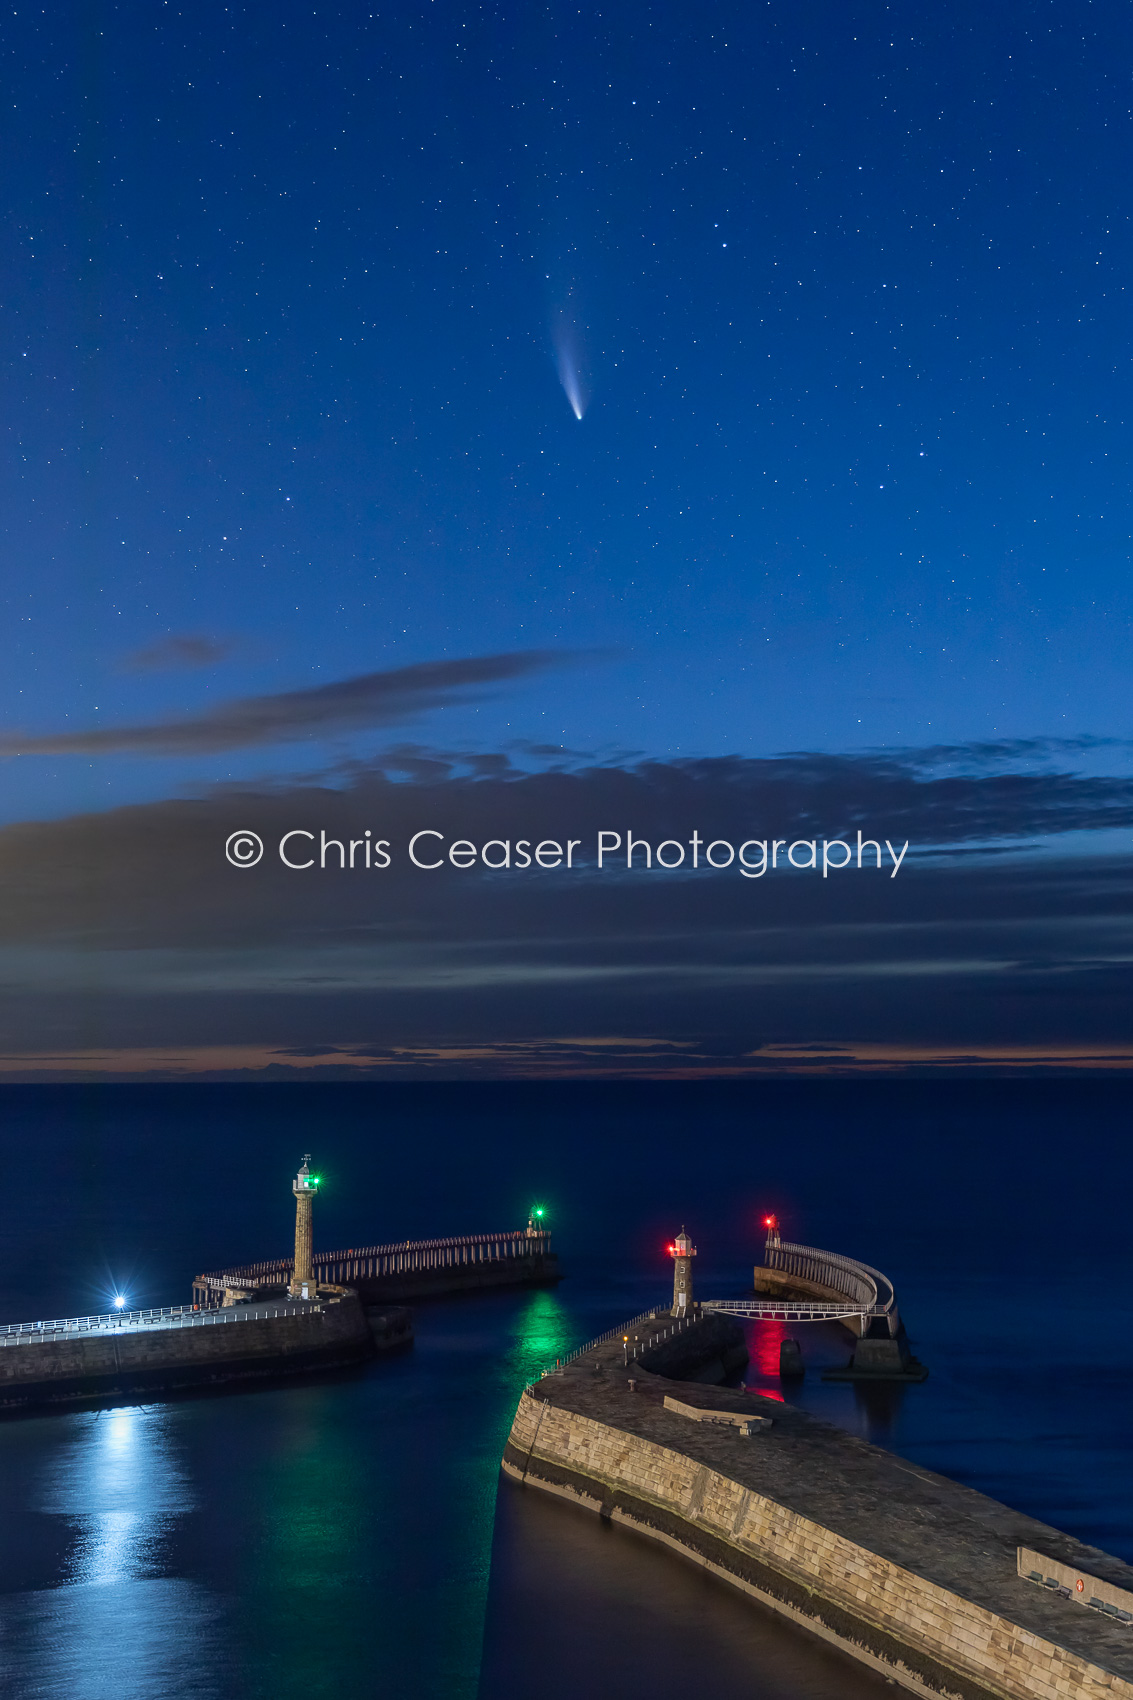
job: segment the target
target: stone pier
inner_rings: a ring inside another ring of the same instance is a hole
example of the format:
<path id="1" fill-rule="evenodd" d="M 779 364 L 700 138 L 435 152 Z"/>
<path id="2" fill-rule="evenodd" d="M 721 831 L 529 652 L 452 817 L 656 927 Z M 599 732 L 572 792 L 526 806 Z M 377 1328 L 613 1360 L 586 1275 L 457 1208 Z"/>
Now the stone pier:
<path id="1" fill-rule="evenodd" d="M 561 1496 L 659 1541 L 913 1693 L 977 1700 L 1133 1700 L 1133 1624 L 1119 1616 L 1133 1589 L 1133 1568 L 968 1488 L 867 1444 L 798 1409 L 742 1392 L 663 1378 L 641 1363 L 626 1368 L 621 1337 L 587 1350 L 564 1371 L 546 1376 L 521 1396 L 502 1467 L 515 1482 Z"/>

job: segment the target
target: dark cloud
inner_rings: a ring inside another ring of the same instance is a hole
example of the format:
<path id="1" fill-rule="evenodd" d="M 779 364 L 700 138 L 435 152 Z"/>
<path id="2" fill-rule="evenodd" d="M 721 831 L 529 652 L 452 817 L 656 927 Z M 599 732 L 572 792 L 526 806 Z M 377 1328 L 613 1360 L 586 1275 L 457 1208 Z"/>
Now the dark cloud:
<path id="1" fill-rule="evenodd" d="M 200 668 L 214 665 L 231 654 L 234 646 L 231 641 L 200 634 L 182 634 L 167 634 L 126 655 L 120 663 L 120 671 L 131 673 L 142 673 Z"/>
<path id="2" fill-rule="evenodd" d="M 421 712 L 466 700 L 470 688 L 521 679 L 576 658 L 565 652 L 533 650 L 421 664 L 353 677 L 310 689 L 232 700 L 197 716 L 151 724 L 98 728 L 26 737 L 0 738 L 0 754 L 104 754 L 128 752 L 161 756 L 189 756 L 320 737 L 390 724 Z"/>
<path id="3" fill-rule="evenodd" d="M 9 1047 L 257 1045 L 290 1062 L 432 1068 L 444 1073 L 832 1067 L 862 1044 L 953 1046 L 957 1061 L 989 1045 L 1123 1045 L 1133 1017 L 1133 875 L 1126 855 L 1036 852 L 1034 839 L 1133 826 L 1133 780 L 1057 772 L 933 776 L 920 756 L 698 761 L 520 771 L 506 760 L 399 749 L 383 770 L 355 768 L 335 786 L 310 782 L 226 791 L 0 831 L 0 1021 Z M 596 871 L 592 847 L 597 829 L 631 830 L 646 838 L 850 835 L 857 828 L 913 846 L 899 876 L 789 874 L 748 881 L 731 872 Z M 404 851 L 411 833 L 427 826 L 451 838 L 581 838 L 586 866 L 567 873 L 411 868 Z M 296 827 L 345 841 L 388 838 L 396 855 L 390 870 L 288 872 L 274 852 L 281 835 Z M 224 860 L 224 841 L 237 827 L 257 830 L 268 848 L 259 867 L 239 871 Z M 923 857 L 920 847 L 961 846 Z"/>
<path id="4" fill-rule="evenodd" d="M 1074 737 L 1045 737 L 987 740 L 959 744 L 927 746 L 907 753 L 906 759 L 915 769 L 938 768 L 944 764 L 977 769 L 1014 763 L 1045 763 L 1102 751 L 1128 751 L 1131 746 L 1128 739 L 1082 734 Z"/>

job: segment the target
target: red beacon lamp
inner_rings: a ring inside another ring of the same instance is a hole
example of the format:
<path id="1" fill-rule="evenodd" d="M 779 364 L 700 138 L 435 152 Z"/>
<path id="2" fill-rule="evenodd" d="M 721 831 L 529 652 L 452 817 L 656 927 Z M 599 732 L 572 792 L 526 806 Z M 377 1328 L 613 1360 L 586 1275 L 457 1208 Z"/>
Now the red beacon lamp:
<path id="1" fill-rule="evenodd" d="M 672 1311 L 675 1316 L 682 1317 L 690 1313 L 693 1306 L 692 1258 L 698 1254 L 684 1226 L 667 1249 L 674 1260 L 674 1291 Z"/>

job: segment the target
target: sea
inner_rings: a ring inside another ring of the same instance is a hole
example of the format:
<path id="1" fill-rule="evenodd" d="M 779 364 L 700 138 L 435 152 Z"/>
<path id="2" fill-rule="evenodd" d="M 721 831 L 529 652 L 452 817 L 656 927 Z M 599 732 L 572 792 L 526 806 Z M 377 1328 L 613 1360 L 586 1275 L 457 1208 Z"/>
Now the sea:
<path id="1" fill-rule="evenodd" d="M 418 1304 L 414 1346 L 357 1370 L 304 1381 L 0 1420 L 0 1692 L 9 1700 L 417 1700 L 574 1700 L 674 1688 L 727 1700 L 863 1700 L 893 1687 L 650 1541 L 499 1476 L 500 1456 L 521 1388 L 575 1346 L 664 1299 L 672 1283 L 666 1243 L 684 1225 L 695 1239 L 698 1296 L 742 1296 L 762 1255 L 764 1215 L 778 1214 L 784 1238 L 858 1257 L 892 1277 L 926 1383 L 888 1388 L 821 1382 L 821 1368 L 847 1361 L 848 1339 L 833 1325 L 795 1325 L 808 1369 L 801 1386 L 778 1383 L 778 1324 L 751 1324 L 747 1385 L 803 1405 L 842 1427 L 1133 1561 L 1133 1292 L 1130 1281 L 1130 1086 L 1120 1079 L 776 1079 L 763 1081 L 80 1085 L 2 1087 L 1 1322 L 102 1312 L 120 1292 L 132 1307 L 187 1302 L 195 1272 L 290 1251 L 293 1175 L 306 1152 L 322 1179 L 314 1232 L 322 1248 L 522 1227 L 533 1204 L 545 1208 L 564 1276 L 555 1289 L 501 1291 Z"/>

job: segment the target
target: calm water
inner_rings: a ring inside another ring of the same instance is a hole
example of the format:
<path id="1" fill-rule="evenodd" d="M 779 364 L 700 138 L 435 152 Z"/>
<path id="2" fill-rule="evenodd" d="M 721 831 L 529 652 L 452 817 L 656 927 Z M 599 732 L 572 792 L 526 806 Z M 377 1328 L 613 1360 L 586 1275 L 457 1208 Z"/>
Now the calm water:
<path id="1" fill-rule="evenodd" d="M 685 1221 L 697 1237 L 699 1288 L 723 1294 L 749 1283 L 759 1211 L 778 1208 L 787 1235 L 861 1256 L 892 1274 L 929 1383 L 887 1394 L 819 1383 L 816 1370 L 847 1355 L 836 1330 L 801 1330 L 811 1372 L 797 1398 L 837 1422 L 1133 1559 L 1133 1476 L 1127 1418 L 1133 1381 L 1127 1233 L 1129 1088 L 1085 1080 L 1065 1083 L 777 1083 L 767 1086 L 7 1088 L 0 1097 L 8 1135 L 3 1320 L 101 1309 L 116 1284 L 137 1304 L 183 1300 L 196 1269 L 286 1249 L 291 1225 L 290 1172 L 309 1148 L 325 1178 L 316 1231 L 322 1245 L 513 1226 L 536 1197 L 548 1205 L 568 1277 L 555 1292 L 513 1293 L 419 1306 L 416 1347 L 359 1373 L 297 1386 L 0 1422 L 0 1689 L 15 1700 L 376 1696 L 393 1685 L 413 1699 L 500 1700 L 536 1682 L 546 1700 L 684 1680 L 727 1700 L 863 1700 L 886 1687 L 634 1535 L 498 1480 L 498 1461 L 519 1388 L 542 1364 L 664 1293 L 664 1238 Z M 749 1382 L 777 1395 L 777 1330 L 754 1328 Z"/>

